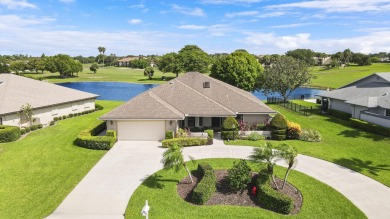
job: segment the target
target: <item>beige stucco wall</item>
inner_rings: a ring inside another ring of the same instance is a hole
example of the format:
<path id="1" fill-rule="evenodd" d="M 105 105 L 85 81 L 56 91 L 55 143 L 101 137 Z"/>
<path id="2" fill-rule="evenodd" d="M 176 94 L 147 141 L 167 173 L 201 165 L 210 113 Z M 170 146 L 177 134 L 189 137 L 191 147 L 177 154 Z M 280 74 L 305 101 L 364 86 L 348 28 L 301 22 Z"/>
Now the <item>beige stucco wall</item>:
<path id="1" fill-rule="evenodd" d="M 264 123 L 268 118 L 269 116 L 266 114 L 243 114 L 243 120 L 245 123 L 252 124 L 264 124 Z"/>
<path id="2" fill-rule="evenodd" d="M 75 102 L 58 105 L 54 106 L 50 106 L 33 110 L 34 116 L 33 116 L 36 120 L 34 124 L 48 125 L 53 119 L 55 117 L 77 113 L 89 110 L 95 109 L 95 99 L 90 99 L 86 100 L 83 100 Z M 1 116 L 3 125 L 21 126 L 20 127 L 26 126 L 29 124 L 25 121 L 21 121 L 21 117 L 24 116 L 19 113 L 10 114 Z"/>
<path id="3" fill-rule="evenodd" d="M 166 120 L 165 123 L 165 130 L 170 130 L 174 131 L 175 134 L 178 130 L 178 121 L 176 120 Z"/>

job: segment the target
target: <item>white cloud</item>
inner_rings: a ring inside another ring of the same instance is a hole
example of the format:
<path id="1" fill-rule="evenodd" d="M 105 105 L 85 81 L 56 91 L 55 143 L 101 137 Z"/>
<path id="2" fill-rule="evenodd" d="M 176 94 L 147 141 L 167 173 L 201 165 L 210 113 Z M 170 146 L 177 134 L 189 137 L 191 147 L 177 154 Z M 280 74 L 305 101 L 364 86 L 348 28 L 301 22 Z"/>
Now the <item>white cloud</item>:
<path id="1" fill-rule="evenodd" d="M 261 14 L 260 14 L 257 16 L 255 17 L 262 18 L 277 17 L 279 17 L 287 14 L 286 13 L 286 12 L 281 11 L 277 11 L 275 12 L 269 12 Z"/>
<path id="2" fill-rule="evenodd" d="M 192 16 L 205 17 L 206 15 L 205 13 L 202 9 L 197 7 L 193 8 L 184 7 L 174 4 L 171 5 L 172 10 L 178 13 Z"/>
<path id="3" fill-rule="evenodd" d="M 58 0 L 61 2 L 67 4 L 73 3 L 75 0 Z"/>
<path id="4" fill-rule="evenodd" d="M 229 18 L 239 17 L 248 16 L 254 16 L 259 14 L 259 12 L 257 11 L 243 11 L 239 12 L 227 13 L 224 15 Z"/>
<path id="5" fill-rule="evenodd" d="M 142 20 L 140 19 L 132 19 L 127 21 L 131 24 L 138 24 L 142 23 Z"/>
<path id="6" fill-rule="evenodd" d="M 200 3 L 207 4 L 223 5 L 224 4 L 248 4 L 257 3 L 262 1 L 264 0 L 200 0 Z"/>
<path id="7" fill-rule="evenodd" d="M 361 52 L 366 54 L 384 51 L 390 51 L 390 30 L 385 31 L 381 31 L 368 33 L 367 35 L 357 36 L 349 38 L 344 38 L 338 39 L 334 38 L 322 39 L 311 39 L 311 35 L 307 33 L 303 33 L 292 35 L 279 36 L 274 33 L 246 33 L 247 37 L 242 40 L 239 40 L 239 42 L 246 44 L 251 51 L 255 50 L 264 54 L 269 53 L 267 54 L 277 53 L 281 54 L 293 49 L 302 48 L 311 49 L 315 51 L 329 53 L 333 53 L 349 48 L 354 52 Z"/>
<path id="8" fill-rule="evenodd" d="M 135 4 L 137 5 L 132 5 L 128 6 L 129 8 L 138 9 L 144 9 L 146 6 L 143 4 Z"/>
<path id="9" fill-rule="evenodd" d="M 200 30 L 208 28 L 206 27 L 208 26 L 193 25 L 182 25 L 177 27 L 180 29 L 195 30 Z"/>
<path id="10" fill-rule="evenodd" d="M 315 0 L 311 1 L 307 1 L 292 3 L 272 5 L 269 5 L 264 8 L 269 9 L 292 9 L 296 8 L 309 9 L 317 9 L 322 10 L 328 13 L 339 12 L 377 12 L 390 11 L 390 0 L 356 0 L 352 1 L 348 0 Z"/>
<path id="11" fill-rule="evenodd" d="M 37 8 L 37 6 L 25 0 L 0 0 L 0 5 L 2 5 L 8 8 L 8 9 L 12 9 L 29 8 Z"/>
<path id="12" fill-rule="evenodd" d="M 316 23 L 292 23 L 294 24 L 278 25 L 271 26 L 271 28 L 293 28 L 298 27 L 307 26 L 315 24 Z"/>
<path id="13" fill-rule="evenodd" d="M 48 24 L 49 23 L 55 21 L 55 19 L 49 18 L 29 19 L 25 19 L 19 16 L 15 15 L 0 15 L 0 21 L 1 19 L 0 28 L 13 28 L 24 27 L 40 25 Z"/>

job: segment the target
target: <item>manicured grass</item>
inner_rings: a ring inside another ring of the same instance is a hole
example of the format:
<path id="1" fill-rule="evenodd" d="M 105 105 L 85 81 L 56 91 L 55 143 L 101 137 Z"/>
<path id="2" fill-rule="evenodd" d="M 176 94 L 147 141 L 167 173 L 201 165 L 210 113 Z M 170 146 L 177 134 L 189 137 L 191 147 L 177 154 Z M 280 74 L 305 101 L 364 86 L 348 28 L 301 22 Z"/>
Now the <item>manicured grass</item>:
<path id="1" fill-rule="evenodd" d="M 120 102 L 106 101 L 96 101 L 104 107 L 104 110 L 81 116 L 59 121 L 54 125 L 31 133 L 23 139 L 10 143 L 6 143 L 0 144 L 0 218 L 43 218 L 49 215 L 63 200 L 86 174 L 107 151 L 91 150 L 74 146 L 73 143 L 79 133 L 100 116 L 122 103 Z"/>
<path id="2" fill-rule="evenodd" d="M 162 80 L 162 76 L 166 76 L 166 81 L 176 77 L 176 74 L 168 73 L 164 74 L 155 67 L 155 72 L 152 80 L 149 80 L 148 77 L 144 76 L 142 69 L 133 69 L 126 67 L 116 67 L 112 66 L 102 67 L 99 68 L 96 74 L 95 74 L 89 70 L 90 65 L 84 65 L 83 72 L 79 73 L 78 77 L 64 78 L 60 77 L 59 73 L 54 73 L 46 72 L 43 74 L 25 74 L 26 76 L 30 76 L 36 78 L 40 78 L 43 80 L 47 80 L 54 83 L 69 82 L 89 82 L 100 81 L 121 82 L 144 83 L 155 83 L 153 84 L 161 83 L 166 82 Z"/>
<path id="3" fill-rule="evenodd" d="M 320 87 L 325 89 L 328 88 L 337 88 L 374 73 L 381 72 L 390 72 L 390 63 L 375 63 L 370 66 L 362 66 L 352 65 L 348 67 L 342 68 L 334 68 L 328 70 L 322 67 L 314 67 L 312 70 L 318 78 L 314 79 L 310 85 L 311 86 Z"/>
<path id="4" fill-rule="evenodd" d="M 286 109 L 284 107 L 276 105 L 269 105 L 275 110 L 286 116 L 288 120 L 299 123 L 304 129 L 311 128 L 318 130 L 322 134 L 323 141 L 318 143 L 312 142 L 305 142 L 297 140 L 279 141 L 282 143 L 287 143 L 297 148 L 299 153 L 304 154 L 329 161 L 341 165 L 370 177 L 390 187 L 390 165 L 389 161 L 390 153 L 390 138 L 355 129 L 348 126 L 348 122 L 343 120 L 324 115 L 313 114 L 310 116 L 304 116 Z M 258 141 L 259 142 L 237 140 L 228 142 L 225 144 L 235 145 L 258 146 L 264 142 Z M 276 141 L 275 144 L 280 143 Z"/>
<path id="5" fill-rule="evenodd" d="M 186 172 L 183 170 L 177 173 L 173 171 L 161 170 L 156 173 L 145 180 L 137 189 L 130 199 L 126 212 L 126 218 L 143 218 L 140 213 L 146 199 L 150 206 L 149 218 L 184 218 L 188 219 L 211 218 L 222 218 L 226 219 L 247 218 L 286 218 L 286 216 L 274 213 L 270 211 L 259 208 L 221 205 L 222 206 L 197 206 L 186 202 L 179 197 L 176 190 L 177 183 L 186 176 Z M 348 200 L 339 193 L 330 187 L 300 172 L 292 171 L 288 181 L 298 188 L 302 192 L 304 202 L 300 213 L 291 217 L 298 218 L 366 218 L 364 214 Z M 202 160 L 210 163 L 214 169 L 227 169 L 232 167 L 234 159 L 209 159 Z M 280 167 L 276 167 L 276 174 L 281 177 L 284 173 L 285 169 Z M 259 164 L 250 163 L 252 170 L 259 171 Z M 196 166 L 189 163 L 189 167 L 195 170 Z"/>
<path id="6" fill-rule="evenodd" d="M 307 107 L 311 107 L 315 108 L 314 107 L 318 108 L 322 105 L 314 103 L 301 100 L 291 100 L 288 102 L 290 102 L 303 106 Z"/>

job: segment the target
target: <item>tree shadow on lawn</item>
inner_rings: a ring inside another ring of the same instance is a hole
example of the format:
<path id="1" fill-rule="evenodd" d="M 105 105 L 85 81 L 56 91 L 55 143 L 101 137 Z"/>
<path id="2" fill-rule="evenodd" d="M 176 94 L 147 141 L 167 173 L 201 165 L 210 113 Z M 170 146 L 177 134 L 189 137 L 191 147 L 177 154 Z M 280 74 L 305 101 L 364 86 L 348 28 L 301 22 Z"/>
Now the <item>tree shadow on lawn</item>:
<path id="1" fill-rule="evenodd" d="M 349 159 L 345 158 L 341 158 L 339 159 L 335 159 L 334 162 L 338 164 L 349 168 L 355 171 L 360 173 L 365 170 L 371 174 L 377 176 L 379 171 L 390 171 L 390 165 L 386 164 L 379 164 L 377 165 L 372 162 L 374 161 L 364 161 L 360 159 L 356 158 Z"/>
<path id="2" fill-rule="evenodd" d="M 153 188 L 162 189 L 166 186 L 160 182 L 173 182 L 177 183 L 179 182 L 178 180 L 170 179 L 164 179 L 161 175 L 155 174 L 154 174 L 144 179 L 140 180 L 143 181 L 143 185 L 147 186 L 149 188 Z"/>
<path id="3" fill-rule="evenodd" d="M 345 137 L 356 138 L 360 137 L 369 138 L 375 141 L 379 141 L 384 140 L 387 138 L 384 136 L 379 135 L 371 133 L 370 133 L 363 131 L 355 129 L 353 130 L 346 130 L 342 131 L 337 135 L 343 135 Z"/>

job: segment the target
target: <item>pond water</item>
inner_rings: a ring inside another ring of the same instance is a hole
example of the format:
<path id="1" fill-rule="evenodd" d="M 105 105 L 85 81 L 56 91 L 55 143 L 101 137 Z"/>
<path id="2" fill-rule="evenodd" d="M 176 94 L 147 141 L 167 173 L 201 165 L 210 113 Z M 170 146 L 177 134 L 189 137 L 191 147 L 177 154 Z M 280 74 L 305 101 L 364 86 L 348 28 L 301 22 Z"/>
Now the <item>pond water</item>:
<path id="1" fill-rule="evenodd" d="M 58 85 L 82 91 L 93 93 L 99 95 L 97 99 L 102 100 L 108 100 L 127 101 L 135 96 L 158 85 L 156 84 L 139 84 L 120 82 L 69 82 L 67 83 L 59 83 Z M 314 98 L 314 95 L 321 93 L 323 90 L 308 88 L 299 88 L 294 90 L 291 97 L 296 97 L 293 99 L 299 99 L 303 94 L 307 98 Z M 268 98 L 262 93 L 257 91 L 252 94 L 261 100 L 265 100 Z"/>

